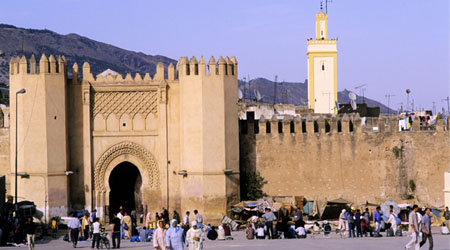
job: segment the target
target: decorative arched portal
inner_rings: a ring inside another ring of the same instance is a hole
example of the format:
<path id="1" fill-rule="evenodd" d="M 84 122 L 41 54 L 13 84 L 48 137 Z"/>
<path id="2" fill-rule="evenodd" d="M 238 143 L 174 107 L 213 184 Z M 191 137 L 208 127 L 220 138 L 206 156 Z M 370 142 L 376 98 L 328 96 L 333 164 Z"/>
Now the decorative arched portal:
<path id="1" fill-rule="evenodd" d="M 134 173 L 134 178 L 139 181 L 139 175 L 142 183 L 137 191 L 135 183 L 125 185 L 133 185 L 132 187 L 138 195 L 141 194 L 141 204 L 154 203 L 155 200 L 161 200 L 161 195 L 159 185 L 159 174 L 156 160 L 151 153 L 141 146 L 132 142 L 121 142 L 111 147 L 103 153 L 95 165 L 94 171 L 95 193 L 95 207 L 105 208 L 115 204 L 111 204 L 110 194 L 116 187 L 110 184 L 110 180 L 116 178 L 117 170 L 120 174 L 121 168 L 129 169 L 124 171 L 129 171 Z M 151 202 L 149 197 L 153 197 Z M 140 204 L 135 204 L 135 206 L 139 206 Z"/>
<path id="2" fill-rule="evenodd" d="M 123 205 L 124 212 L 130 214 L 132 210 L 136 210 L 136 209 L 142 202 L 142 177 L 140 172 L 138 168 L 133 164 L 127 161 L 125 161 L 116 166 L 112 171 L 109 176 L 108 181 L 110 189 L 109 196 L 109 213 L 111 218 L 112 213 L 116 213 L 119 211 L 119 207 Z"/>

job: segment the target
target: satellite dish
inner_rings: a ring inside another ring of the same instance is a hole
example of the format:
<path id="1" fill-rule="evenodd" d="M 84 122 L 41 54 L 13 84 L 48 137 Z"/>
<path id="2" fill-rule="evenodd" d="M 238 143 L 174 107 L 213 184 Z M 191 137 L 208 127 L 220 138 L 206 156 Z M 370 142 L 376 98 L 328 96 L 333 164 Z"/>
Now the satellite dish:
<path id="1" fill-rule="evenodd" d="M 254 90 L 254 95 L 257 101 L 257 102 L 263 99 L 263 97 L 259 91 L 260 90 Z"/>
<path id="2" fill-rule="evenodd" d="M 355 93 L 351 92 L 349 92 L 348 96 L 351 101 L 356 101 L 357 97 Z"/>
<path id="3" fill-rule="evenodd" d="M 243 93 L 240 88 L 239 90 L 238 88 L 238 99 L 241 100 L 243 99 Z"/>
<path id="4" fill-rule="evenodd" d="M 355 100 L 351 100 L 351 103 L 350 101 L 352 109 L 355 110 L 357 109 L 357 106 Z"/>

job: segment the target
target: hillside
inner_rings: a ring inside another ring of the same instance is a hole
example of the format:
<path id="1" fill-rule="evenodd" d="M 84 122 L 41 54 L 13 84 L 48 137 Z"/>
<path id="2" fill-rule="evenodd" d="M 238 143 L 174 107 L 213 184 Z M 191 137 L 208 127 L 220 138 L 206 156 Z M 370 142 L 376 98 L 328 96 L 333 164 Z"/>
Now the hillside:
<path id="1" fill-rule="evenodd" d="M 277 85 L 277 103 L 289 104 L 293 104 L 297 106 L 306 106 L 308 101 L 307 94 L 307 80 L 304 82 L 279 82 Z M 264 78 L 256 78 L 247 83 L 248 82 L 239 81 L 239 87 L 243 93 L 246 99 L 251 101 L 255 99 L 255 90 L 259 90 L 263 98 L 260 102 L 265 103 L 273 103 L 274 97 L 274 82 Z M 368 107 L 380 107 L 381 113 L 388 113 L 388 107 L 377 101 L 365 97 L 364 102 L 367 103 Z M 351 102 L 348 97 L 349 91 L 346 89 L 338 92 L 338 102 L 342 104 L 347 104 Z M 361 103 L 363 102 L 363 98 L 357 95 L 357 103 Z M 396 113 L 391 109 L 390 113 Z"/>
<path id="2" fill-rule="evenodd" d="M 29 58 L 32 54 L 36 54 L 38 61 L 41 53 L 59 55 L 65 55 L 68 61 L 70 66 L 76 61 L 80 65 L 87 60 L 90 64 L 92 73 L 95 75 L 109 68 L 115 71 L 123 74 L 128 73 L 147 73 L 154 74 L 158 62 L 163 62 L 166 66 L 171 63 L 176 64 L 176 60 L 163 56 L 157 55 L 147 55 L 143 53 L 126 50 L 104 43 L 100 42 L 75 34 L 62 35 L 49 30 L 26 29 L 4 24 L 0 24 L 0 50 L 6 54 L 5 58 L 0 57 L 0 83 L 4 83 L 8 84 L 9 61 L 11 57 L 24 54 Z M 279 82 L 277 88 L 277 103 L 287 103 L 294 104 L 298 106 L 306 106 L 307 102 L 307 84 L 305 80 L 305 83 L 297 82 Z M 274 82 L 263 78 L 252 79 L 248 85 L 239 80 L 239 86 L 244 93 L 247 99 L 254 99 L 254 90 L 258 89 L 264 97 L 261 102 L 268 103 L 273 103 L 274 95 Z M 365 98 L 365 102 L 371 107 L 381 106 L 381 112 L 387 112 L 387 107 L 376 101 Z M 338 99 L 340 103 L 349 103 L 348 96 L 348 91 L 345 90 L 338 93 Z M 358 104 L 361 98 L 358 96 Z"/>
<path id="3" fill-rule="evenodd" d="M 83 62 L 88 61 L 91 66 L 91 70 L 95 75 L 109 68 L 122 74 L 127 73 L 146 73 L 155 74 L 156 63 L 161 61 L 166 65 L 177 62 L 174 60 L 163 56 L 155 55 L 147 55 L 143 53 L 125 50 L 108 44 L 92 40 L 88 38 L 75 34 L 62 35 L 48 30 L 42 30 L 18 28 L 11 25 L 0 24 L 0 49 L 7 55 L 3 58 L 0 58 L 0 82 L 8 83 L 8 66 L 10 57 L 24 54 L 28 57 L 35 53 L 38 61 L 41 54 L 65 55 L 65 56 L 71 66 L 76 61 L 80 67 Z M 22 40 L 23 42 L 23 54 L 22 51 Z"/>

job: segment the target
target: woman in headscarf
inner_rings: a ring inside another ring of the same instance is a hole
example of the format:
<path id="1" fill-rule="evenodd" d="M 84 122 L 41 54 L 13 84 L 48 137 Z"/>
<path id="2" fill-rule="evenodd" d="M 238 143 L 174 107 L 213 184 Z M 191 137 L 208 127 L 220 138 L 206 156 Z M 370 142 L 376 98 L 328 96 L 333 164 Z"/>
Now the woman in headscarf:
<path id="1" fill-rule="evenodd" d="M 166 247 L 167 249 L 176 250 L 183 250 L 185 242 L 184 235 L 182 228 L 180 227 L 175 219 L 172 219 L 170 224 L 170 228 L 167 230 L 166 235 Z"/>
<path id="2" fill-rule="evenodd" d="M 150 229 L 151 217 L 151 212 L 149 211 L 146 216 L 145 223 L 146 228 L 149 229 Z"/>
<path id="3" fill-rule="evenodd" d="M 132 227 L 132 220 L 130 216 L 125 212 L 123 219 L 123 231 L 124 231 L 127 238 L 128 239 L 132 238 L 131 237 Z"/>
<path id="4" fill-rule="evenodd" d="M 198 228 L 197 227 L 197 222 L 195 221 L 193 221 L 192 226 L 187 232 L 186 241 L 188 242 L 189 250 L 199 250 L 203 249 L 203 245 L 204 235 L 202 230 Z"/>
<path id="5" fill-rule="evenodd" d="M 166 231 L 164 228 L 164 224 L 162 220 L 160 221 L 159 221 L 157 226 L 158 228 L 154 231 L 153 238 L 153 243 L 154 249 L 161 250 L 166 250 Z"/>
<path id="6" fill-rule="evenodd" d="M 218 235 L 217 240 L 225 240 L 225 233 L 224 229 L 222 225 L 219 225 L 218 228 Z"/>

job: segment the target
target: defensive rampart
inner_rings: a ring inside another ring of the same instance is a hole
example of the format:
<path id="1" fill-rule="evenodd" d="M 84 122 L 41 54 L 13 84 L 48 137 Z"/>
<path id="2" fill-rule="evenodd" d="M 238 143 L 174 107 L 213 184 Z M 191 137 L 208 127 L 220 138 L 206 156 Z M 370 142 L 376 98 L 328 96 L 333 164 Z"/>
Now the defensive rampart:
<path id="1" fill-rule="evenodd" d="M 322 117 L 309 117 L 280 120 L 243 120 L 240 124 L 240 164 L 241 172 L 258 170 L 267 182 L 263 189 L 269 196 L 295 196 L 303 195 L 309 199 L 327 200 L 340 197 L 357 203 L 378 202 L 388 199 L 398 200 L 415 197 L 421 204 L 437 207 L 444 207 L 444 172 L 449 170 L 449 149 L 450 140 L 447 126 L 442 119 L 437 120 L 434 130 L 421 130 L 418 119 L 414 121 L 411 131 L 398 132 L 398 119 L 378 119 L 372 126 L 378 128 L 369 130 L 362 127 L 360 116 Z M 415 185 L 415 190 L 410 189 Z"/>

